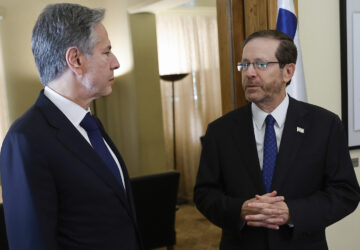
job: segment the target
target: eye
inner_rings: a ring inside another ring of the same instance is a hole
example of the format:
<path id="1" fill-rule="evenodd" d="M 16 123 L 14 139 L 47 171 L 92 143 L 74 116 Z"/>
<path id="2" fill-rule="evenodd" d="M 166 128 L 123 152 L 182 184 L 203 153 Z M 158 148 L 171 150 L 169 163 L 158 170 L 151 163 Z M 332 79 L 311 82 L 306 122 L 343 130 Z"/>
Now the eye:
<path id="1" fill-rule="evenodd" d="M 103 53 L 108 56 L 109 56 L 111 52 L 109 51 Z"/>
<path id="2" fill-rule="evenodd" d="M 243 63 L 243 67 L 244 69 L 248 69 L 248 68 L 250 64 L 251 63 Z"/>
<path id="3" fill-rule="evenodd" d="M 259 69 L 266 68 L 267 64 L 266 66 L 266 63 L 262 62 L 257 62 L 255 63 L 257 68 Z"/>

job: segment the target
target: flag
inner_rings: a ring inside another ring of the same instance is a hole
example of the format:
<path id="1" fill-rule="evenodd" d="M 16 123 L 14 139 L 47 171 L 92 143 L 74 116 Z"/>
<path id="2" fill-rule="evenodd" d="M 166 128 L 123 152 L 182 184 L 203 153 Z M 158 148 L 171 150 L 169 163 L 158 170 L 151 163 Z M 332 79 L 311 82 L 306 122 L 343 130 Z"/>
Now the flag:
<path id="1" fill-rule="evenodd" d="M 278 13 L 277 20 L 276 29 L 288 35 L 295 40 L 294 41 L 297 48 L 298 54 L 295 72 L 290 84 L 287 88 L 287 92 L 293 97 L 298 100 L 307 102 L 307 97 L 305 84 L 305 80 L 303 68 L 301 48 L 299 39 L 298 30 L 298 25 L 297 18 L 295 12 L 294 4 L 293 0 L 278 0 Z"/>

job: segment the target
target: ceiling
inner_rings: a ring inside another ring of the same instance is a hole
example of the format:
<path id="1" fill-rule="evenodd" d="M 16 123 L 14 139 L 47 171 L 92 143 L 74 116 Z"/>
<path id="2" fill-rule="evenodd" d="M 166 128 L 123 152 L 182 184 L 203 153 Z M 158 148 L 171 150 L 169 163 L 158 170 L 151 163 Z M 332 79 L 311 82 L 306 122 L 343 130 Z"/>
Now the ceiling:
<path id="1" fill-rule="evenodd" d="M 181 7 L 212 7 L 216 6 L 216 0 L 192 0 L 187 3 L 183 4 Z"/>
<path id="2" fill-rule="evenodd" d="M 182 8 L 180 9 L 189 8 L 210 7 L 215 7 L 216 5 L 216 0 L 150 0 L 142 3 L 142 4 L 133 6 L 128 9 L 129 13 L 134 14 L 134 13 L 149 12 L 155 13 L 166 10 L 177 8 Z M 144 4 L 145 3 L 149 2 L 148 3 L 150 4 Z"/>

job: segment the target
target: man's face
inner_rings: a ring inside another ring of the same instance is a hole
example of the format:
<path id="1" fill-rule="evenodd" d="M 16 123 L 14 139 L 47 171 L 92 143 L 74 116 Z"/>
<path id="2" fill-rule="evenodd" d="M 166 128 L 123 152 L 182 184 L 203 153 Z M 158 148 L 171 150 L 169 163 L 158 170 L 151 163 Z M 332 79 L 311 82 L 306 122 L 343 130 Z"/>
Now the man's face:
<path id="1" fill-rule="evenodd" d="M 286 94 L 285 90 L 287 79 L 283 71 L 286 69 L 280 69 L 280 65 L 276 63 L 268 64 L 267 69 L 258 69 L 254 68 L 254 65 L 250 65 L 247 70 L 242 72 L 242 86 L 244 90 L 246 99 L 251 102 L 253 102 L 261 108 L 270 106 L 275 107 L 281 103 Z M 243 50 L 242 59 L 242 63 L 265 62 L 276 62 L 278 61 L 275 54 L 280 42 L 270 38 L 255 38 L 247 43 Z"/>
<path id="2" fill-rule="evenodd" d="M 114 82 L 114 70 L 120 67 L 118 60 L 111 51 L 111 44 L 108 38 L 108 35 L 104 26 L 100 22 L 93 27 L 97 36 L 98 41 L 94 47 L 92 56 L 86 56 L 86 59 L 84 61 L 84 78 L 82 82 L 83 87 L 86 89 L 87 94 L 90 98 L 95 99 L 105 96 L 109 95 L 112 91 L 112 86 Z"/>

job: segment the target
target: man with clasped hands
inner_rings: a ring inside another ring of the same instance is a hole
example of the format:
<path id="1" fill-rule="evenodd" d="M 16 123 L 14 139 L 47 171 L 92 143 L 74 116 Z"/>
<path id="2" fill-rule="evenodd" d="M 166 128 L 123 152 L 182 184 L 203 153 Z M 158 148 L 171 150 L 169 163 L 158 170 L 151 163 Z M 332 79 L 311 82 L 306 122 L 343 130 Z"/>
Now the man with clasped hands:
<path id="1" fill-rule="evenodd" d="M 357 207 L 360 195 L 359 186 L 353 168 L 342 123 L 336 115 L 322 108 L 295 100 L 286 93 L 286 87 L 290 82 L 295 70 L 297 50 L 292 39 L 279 31 L 265 30 L 251 34 L 244 42 L 241 62 L 237 67 L 242 73 L 242 84 L 248 104 L 229 113 L 209 124 L 203 143 L 201 158 L 194 194 L 194 199 L 198 209 L 212 222 L 222 228 L 220 249 L 277 250 L 317 250 L 328 249 L 325 234 L 325 228 L 348 215 Z"/>

